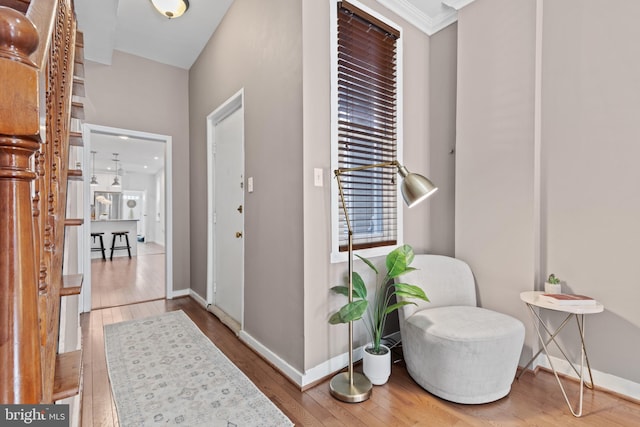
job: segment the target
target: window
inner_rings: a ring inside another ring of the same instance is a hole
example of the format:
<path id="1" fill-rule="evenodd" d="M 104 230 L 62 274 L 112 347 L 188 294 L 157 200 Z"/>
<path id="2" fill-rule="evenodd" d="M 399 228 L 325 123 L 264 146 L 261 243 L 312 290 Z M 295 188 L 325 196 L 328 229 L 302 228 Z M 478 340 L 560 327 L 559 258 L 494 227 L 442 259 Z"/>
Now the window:
<path id="1" fill-rule="evenodd" d="M 398 85 L 398 47 L 399 31 L 370 14 L 346 2 L 337 2 L 337 34 L 335 48 L 334 138 L 333 159 L 334 168 L 350 168 L 398 160 Z M 340 176 L 353 232 L 353 249 L 362 249 L 393 245 L 399 243 L 398 192 L 395 166 L 346 173 Z M 334 185 L 334 234 L 334 259 L 336 251 L 347 251 L 348 230 L 337 189 Z"/>

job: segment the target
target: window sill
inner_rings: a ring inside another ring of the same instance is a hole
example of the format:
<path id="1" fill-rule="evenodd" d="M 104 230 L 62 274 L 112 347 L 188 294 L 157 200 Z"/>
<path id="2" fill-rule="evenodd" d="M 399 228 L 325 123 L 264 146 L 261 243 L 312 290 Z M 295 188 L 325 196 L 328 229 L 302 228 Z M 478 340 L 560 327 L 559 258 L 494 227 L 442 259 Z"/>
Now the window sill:
<path id="1" fill-rule="evenodd" d="M 392 250 L 396 247 L 400 246 L 403 243 L 398 243 L 395 245 L 383 246 L 379 247 L 356 250 L 354 250 L 354 254 L 356 253 L 361 256 L 368 259 L 385 256 Z M 348 261 L 348 252 L 341 252 L 334 250 L 331 254 L 331 263 L 343 263 Z M 358 258 L 354 256 L 354 260 L 358 260 Z"/>

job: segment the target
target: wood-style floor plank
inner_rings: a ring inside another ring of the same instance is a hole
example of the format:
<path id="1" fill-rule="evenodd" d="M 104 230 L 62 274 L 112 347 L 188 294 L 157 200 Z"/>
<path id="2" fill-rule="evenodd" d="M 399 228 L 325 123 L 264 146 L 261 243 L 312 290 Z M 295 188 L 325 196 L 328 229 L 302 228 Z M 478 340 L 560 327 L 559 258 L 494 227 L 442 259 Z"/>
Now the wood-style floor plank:
<path id="1" fill-rule="evenodd" d="M 166 291 L 165 272 L 165 254 L 157 248 L 163 249 L 158 244 L 150 248 L 141 250 L 143 246 L 139 244 L 139 250 L 138 255 L 130 259 L 126 256 L 122 257 L 115 257 L 111 260 L 104 261 L 100 258 L 91 260 L 91 273 L 92 309 L 111 307 L 119 306 L 165 298 Z"/>
<path id="2" fill-rule="evenodd" d="M 298 426 L 364 427 L 387 426 L 581 426 L 640 426 L 640 405 L 602 391 L 584 390 L 584 416 L 578 419 L 571 415 L 552 374 L 542 371 L 536 374 L 528 373 L 514 383 L 510 395 L 496 402 L 482 405 L 461 405 L 442 400 L 421 389 L 409 376 L 402 362 L 393 365 L 390 381 L 384 386 L 375 386 L 370 400 L 357 404 L 339 402 L 330 395 L 328 380 L 304 392 L 300 390 L 238 339 L 236 335 L 191 298 L 186 297 L 168 301 L 158 300 L 97 310 L 82 315 L 84 385 L 83 390 L 82 427 L 119 426 L 108 379 L 104 349 L 104 325 L 116 322 L 147 317 L 175 310 L 183 310 L 215 345 L 255 383 L 258 388 L 269 398 Z M 577 397 L 578 384 L 567 380 L 566 387 L 571 400 Z"/>

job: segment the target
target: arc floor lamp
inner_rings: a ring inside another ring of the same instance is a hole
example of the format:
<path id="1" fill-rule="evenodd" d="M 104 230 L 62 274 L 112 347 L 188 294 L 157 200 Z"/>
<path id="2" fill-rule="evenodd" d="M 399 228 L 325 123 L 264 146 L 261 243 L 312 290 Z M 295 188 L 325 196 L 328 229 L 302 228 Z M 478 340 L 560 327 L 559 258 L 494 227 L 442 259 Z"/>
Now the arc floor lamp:
<path id="1" fill-rule="evenodd" d="M 353 302 L 353 284 L 352 280 L 353 272 L 353 232 L 350 222 L 342 184 L 341 176 L 354 172 L 369 169 L 387 167 L 395 167 L 402 179 L 401 190 L 405 203 L 410 208 L 420 203 L 437 191 L 437 187 L 428 179 L 421 175 L 410 172 L 396 161 L 366 165 L 357 167 L 336 169 L 334 173 L 338 186 L 340 197 L 348 231 L 348 293 L 349 303 Z M 353 321 L 348 323 L 349 351 L 348 371 L 335 375 L 330 382 L 330 392 L 332 396 L 341 401 L 355 403 L 367 400 L 371 394 L 372 384 L 365 375 L 353 371 Z"/>

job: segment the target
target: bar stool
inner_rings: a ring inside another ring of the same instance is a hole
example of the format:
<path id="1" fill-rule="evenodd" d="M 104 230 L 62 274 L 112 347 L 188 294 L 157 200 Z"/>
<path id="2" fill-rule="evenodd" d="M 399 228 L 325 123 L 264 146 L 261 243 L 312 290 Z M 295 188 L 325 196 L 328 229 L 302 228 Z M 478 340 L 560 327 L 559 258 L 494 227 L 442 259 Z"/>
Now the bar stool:
<path id="1" fill-rule="evenodd" d="M 111 247 L 110 260 L 112 260 L 114 250 L 118 250 L 127 249 L 129 258 L 131 258 L 131 250 L 130 252 L 131 247 L 129 243 L 128 235 L 129 231 L 113 231 L 112 234 L 112 242 Z M 124 236 L 126 240 L 126 246 L 123 245 L 119 246 L 115 246 L 116 242 L 116 237 L 118 237 L 120 242 L 122 242 L 122 237 Z"/>
<path id="2" fill-rule="evenodd" d="M 96 237 L 100 238 L 99 239 L 100 247 L 93 247 L 92 246 L 91 251 L 101 251 L 103 261 L 106 261 L 105 249 L 103 239 L 104 232 L 92 232 L 91 235 L 94 245 L 96 242 Z"/>

